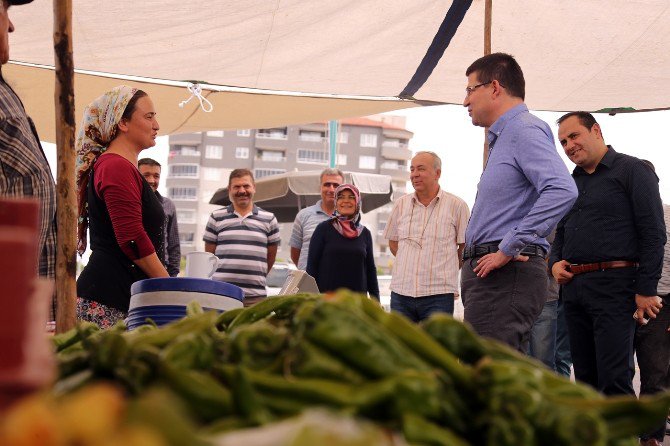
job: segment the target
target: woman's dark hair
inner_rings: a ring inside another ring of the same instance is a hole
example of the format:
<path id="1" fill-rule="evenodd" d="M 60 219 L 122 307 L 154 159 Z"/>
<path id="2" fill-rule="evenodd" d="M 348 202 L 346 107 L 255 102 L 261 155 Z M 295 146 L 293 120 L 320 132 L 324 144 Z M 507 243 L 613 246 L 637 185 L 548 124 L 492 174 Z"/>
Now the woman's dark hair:
<path id="1" fill-rule="evenodd" d="M 137 101 L 141 98 L 149 95 L 142 90 L 138 89 L 128 103 L 122 115 L 121 119 L 126 121 L 130 119 L 132 115 L 135 110 Z"/>

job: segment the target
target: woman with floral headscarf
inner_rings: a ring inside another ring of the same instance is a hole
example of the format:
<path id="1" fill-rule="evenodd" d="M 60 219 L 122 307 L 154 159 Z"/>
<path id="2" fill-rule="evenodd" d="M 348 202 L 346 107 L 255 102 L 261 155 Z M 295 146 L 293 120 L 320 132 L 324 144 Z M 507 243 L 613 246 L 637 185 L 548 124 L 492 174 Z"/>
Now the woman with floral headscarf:
<path id="1" fill-rule="evenodd" d="M 315 229 L 310 242 L 306 272 L 314 277 L 321 292 L 328 292 L 343 288 L 363 293 L 367 293 L 379 302 L 379 290 L 373 252 L 371 232 L 361 224 L 361 200 L 359 190 L 351 184 L 342 184 L 335 190 L 335 210 L 334 217 L 319 224 Z"/>
<path id="2" fill-rule="evenodd" d="M 78 250 L 81 255 L 86 248 L 86 233 L 90 226 L 92 255 L 77 281 L 77 315 L 81 319 L 96 323 L 104 329 L 126 316 L 129 304 L 131 283 L 151 277 L 170 277 L 155 252 L 162 252 L 164 212 L 161 204 L 152 189 L 137 169 L 138 156 L 141 151 L 154 145 L 159 128 L 153 103 L 144 91 L 121 85 L 102 95 L 87 107 L 76 143 L 77 157 L 77 188 L 79 209 L 78 232 Z"/>

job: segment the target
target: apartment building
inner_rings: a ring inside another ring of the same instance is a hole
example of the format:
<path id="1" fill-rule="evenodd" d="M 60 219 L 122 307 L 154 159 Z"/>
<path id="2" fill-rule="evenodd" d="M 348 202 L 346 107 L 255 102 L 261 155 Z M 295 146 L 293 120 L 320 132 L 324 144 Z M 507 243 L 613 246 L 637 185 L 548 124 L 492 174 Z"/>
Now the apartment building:
<path id="1" fill-rule="evenodd" d="M 208 203 L 216 190 L 227 185 L 229 173 L 236 168 L 246 168 L 252 171 L 256 179 L 293 170 L 320 170 L 327 167 L 329 158 L 327 123 L 313 123 L 301 125 L 253 130 L 214 131 L 169 136 L 170 149 L 166 183 L 169 197 L 175 202 L 180 230 L 182 254 L 204 249 L 203 232 L 210 213 L 218 207 Z M 407 145 L 413 134 L 405 129 L 404 117 L 382 116 L 341 120 L 338 134 L 337 167 L 344 171 L 386 174 L 392 178 L 394 199 L 406 193 L 406 184 L 409 178 L 409 162 L 412 154 Z M 363 216 L 363 222 L 372 231 L 377 265 L 386 273 L 392 263 L 387 241 L 381 237 L 393 204 L 389 204 Z M 288 244 L 292 224 L 281 224 L 282 243 L 278 253 L 278 259 L 290 261 Z"/>

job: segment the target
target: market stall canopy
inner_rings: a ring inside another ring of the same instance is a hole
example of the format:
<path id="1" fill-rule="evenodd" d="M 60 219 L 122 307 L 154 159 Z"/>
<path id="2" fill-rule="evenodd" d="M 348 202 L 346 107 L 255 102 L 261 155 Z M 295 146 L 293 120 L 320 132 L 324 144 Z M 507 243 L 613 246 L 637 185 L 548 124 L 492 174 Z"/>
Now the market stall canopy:
<path id="1" fill-rule="evenodd" d="M 484 0 L 329 0 L 242 1 L 174 0 L 116 1 L 78 0 L 73 3 L 74 60 L 76 69 L 172 81 L 198 80 L 204 84 L 309 93 L 393 97 L 405 93 L 419 99 L 450 103 L 462 103 L 466 67 L 483 52 Z M 493 8 L 492 48 L 515 54 L 526 74 L 528 106 L 540 110 L 662 109 L 670 107 L 670 96 L 658 92 L 670 79 L 670 58 L 664 57 L 670 45 L 670 10 L 667 0 L 612 0 L 605 2 L 582 0 L 495 0 Z M 411 102 L 351 102 L 336 109 L 326 97 L 303 100 L 222 93 L 209 94 L 215 108 L 210 115 L 197 108 L 195 99 L 181 110 L 177 104 L 189 96 L 182 84 L 171 94 L 156 86 L 155 98 L 163 93 L 158 109 L 164 123 L 164 134 L 211 128 L 252 128 L 361 115 L 416 105 Z M 10 10 L 16 30 L 10 37 L 12 60 L 52 66 L 52 6 L 45 0 Z M 25 72 L 4 74 L 17 89 L 43 135 L 50 135 L 51 118 L 52 82 Z M 76 79 L 77 116 L 81 115 L 82 107 L 105 89 L 97 81 L 80 75 Z M 417 73 L 430 74 L 430 60 L 439 62 L 426 83 L 414 82 Z"/>
<path id="2" fill-rule="evenodd" d="M 196 132 L 228 128 L 236 129 L 267 128 L 295 123 L 303 123 L 378 113 L 416 106 L 413 101 L 403 101 L 393 98 L 369 98 L 328 95 L 310 95 L 213 86 L 202 93 L 214 108 L 210 114 L 203 111 L 197 98 L 192 98 L 183 108 L 178 105 L 190 96 L 185 82 L 160 82 L 133 77 L 113 77 L 77 72 L 75 76 L 75 114 L 78 126 L 85 107 L 101 94 L 120 84 L 130 85 L 146 91 L 152 99 L 158 112 L 161 135 Z M 10 63 L 2 68 L 3 75 L 17 91 L 31 117 L 35 121 L 41 141 L 55 142 L 55 113 L 52 99 L 54 95 L 54 69 Z"/>
<path id="3" fill-rule="evenodd" d="M 256 181 L 256 193 L 254 197 L 254 202 L 264 209 L 274 213 L 280 223 L 287 222 L 293 222 L 298 211 L 303 208 L 315 204 L 320 198 L 320 177 L 321 171 L 294 171 L 265 177 Z M 360 190 L 362 201 L 362 211 L 366 213 L 391 202 L 392 188 L 391 177 L 386 175 L 351 172 L 344 172 L 346 183 L 354 184 Z M 218 190 L 213 196 L 209 203 L 224 206 L 229 205 L 228 188 L 226 187 Z"/>

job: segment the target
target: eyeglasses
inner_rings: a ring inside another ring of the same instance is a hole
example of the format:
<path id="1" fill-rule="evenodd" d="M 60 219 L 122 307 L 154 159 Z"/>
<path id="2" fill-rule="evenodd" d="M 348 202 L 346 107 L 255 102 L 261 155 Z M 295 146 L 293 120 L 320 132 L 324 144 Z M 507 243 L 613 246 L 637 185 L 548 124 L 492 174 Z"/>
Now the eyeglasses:
<path id="1" fill-rule="evenodd" d="M 492 81 L 488 81 L 488 82 L 481 83 L 471 87 L 470 86 L 466 87 L 465 92 L 466 90 L 466 96 L 468 97 L 478 88 L 482 86 L 488 85 L 488 84 L 492 83 Z"/>

